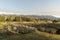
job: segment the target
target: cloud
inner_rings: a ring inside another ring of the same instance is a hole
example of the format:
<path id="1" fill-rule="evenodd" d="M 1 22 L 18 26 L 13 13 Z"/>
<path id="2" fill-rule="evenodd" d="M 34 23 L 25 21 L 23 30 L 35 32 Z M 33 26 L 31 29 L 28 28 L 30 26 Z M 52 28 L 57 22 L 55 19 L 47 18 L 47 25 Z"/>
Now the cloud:
<path id="1" fill-rule="evenodd" d="M 30 11 L 1 11 L 0 14 L 8 14 L 6 15 L 10 14 L 21 15 L 52 15 L 58 17 L 60 17 L 60 11 L 48 10 L 49 11 L 45 10 L 46 11 L 42 10 L 44 11 L 38 10 L 34 10 Z"/>

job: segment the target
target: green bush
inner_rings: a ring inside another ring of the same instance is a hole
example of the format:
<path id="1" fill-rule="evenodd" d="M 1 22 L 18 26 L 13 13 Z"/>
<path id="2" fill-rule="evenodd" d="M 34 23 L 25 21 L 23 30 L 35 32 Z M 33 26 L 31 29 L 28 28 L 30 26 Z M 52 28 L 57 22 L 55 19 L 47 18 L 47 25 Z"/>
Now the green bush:
<path id="1" fill-rule="evenodd" d="M 29 30 L 25 27 L 20 27 L 20 29 L 18 29 L 18 32 L 22 34 L 25 34 L 30 32 L 30 30 Z"/>

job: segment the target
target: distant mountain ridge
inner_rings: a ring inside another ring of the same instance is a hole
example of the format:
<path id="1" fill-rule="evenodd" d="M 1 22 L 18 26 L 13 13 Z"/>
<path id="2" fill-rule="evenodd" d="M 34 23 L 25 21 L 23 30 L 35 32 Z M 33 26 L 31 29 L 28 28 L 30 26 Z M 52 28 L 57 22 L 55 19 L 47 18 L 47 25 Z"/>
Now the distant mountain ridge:
<path id="1" fill-rule="evenodd" d="M 57 19 L 57 17 L 49 15 L 22 15 L 20 16 L 24 16 L 36 18 L 42 18 L 53 19 Z"/>

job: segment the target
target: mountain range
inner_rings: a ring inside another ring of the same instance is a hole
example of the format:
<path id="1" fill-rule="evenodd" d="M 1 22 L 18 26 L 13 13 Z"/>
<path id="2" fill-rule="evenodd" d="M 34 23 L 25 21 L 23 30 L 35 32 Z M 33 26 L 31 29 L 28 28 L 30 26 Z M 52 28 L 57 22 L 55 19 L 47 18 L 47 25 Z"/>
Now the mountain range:
<path id="1" fill-rule="evenodd" d="M 22 16 L 30 17 L 37 18 L 42 18 L 53 19 L 57 19 L 57 17 L 49 15 L 19 15 Z"/>

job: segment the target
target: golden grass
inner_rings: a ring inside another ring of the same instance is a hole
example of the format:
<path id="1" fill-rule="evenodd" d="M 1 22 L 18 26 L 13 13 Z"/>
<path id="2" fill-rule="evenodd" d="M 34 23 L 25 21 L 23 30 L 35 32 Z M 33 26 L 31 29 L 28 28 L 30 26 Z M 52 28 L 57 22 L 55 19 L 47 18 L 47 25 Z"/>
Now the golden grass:
<path id="1" fill-rule="evenodd" d="M 54 34 L 47 33 L 45 32 L 41 32 L 37 30 L 36 29 L 36 33 L 40 35 L 48 38 L 59 39 L 60 39 L 60 35 Z"/>

